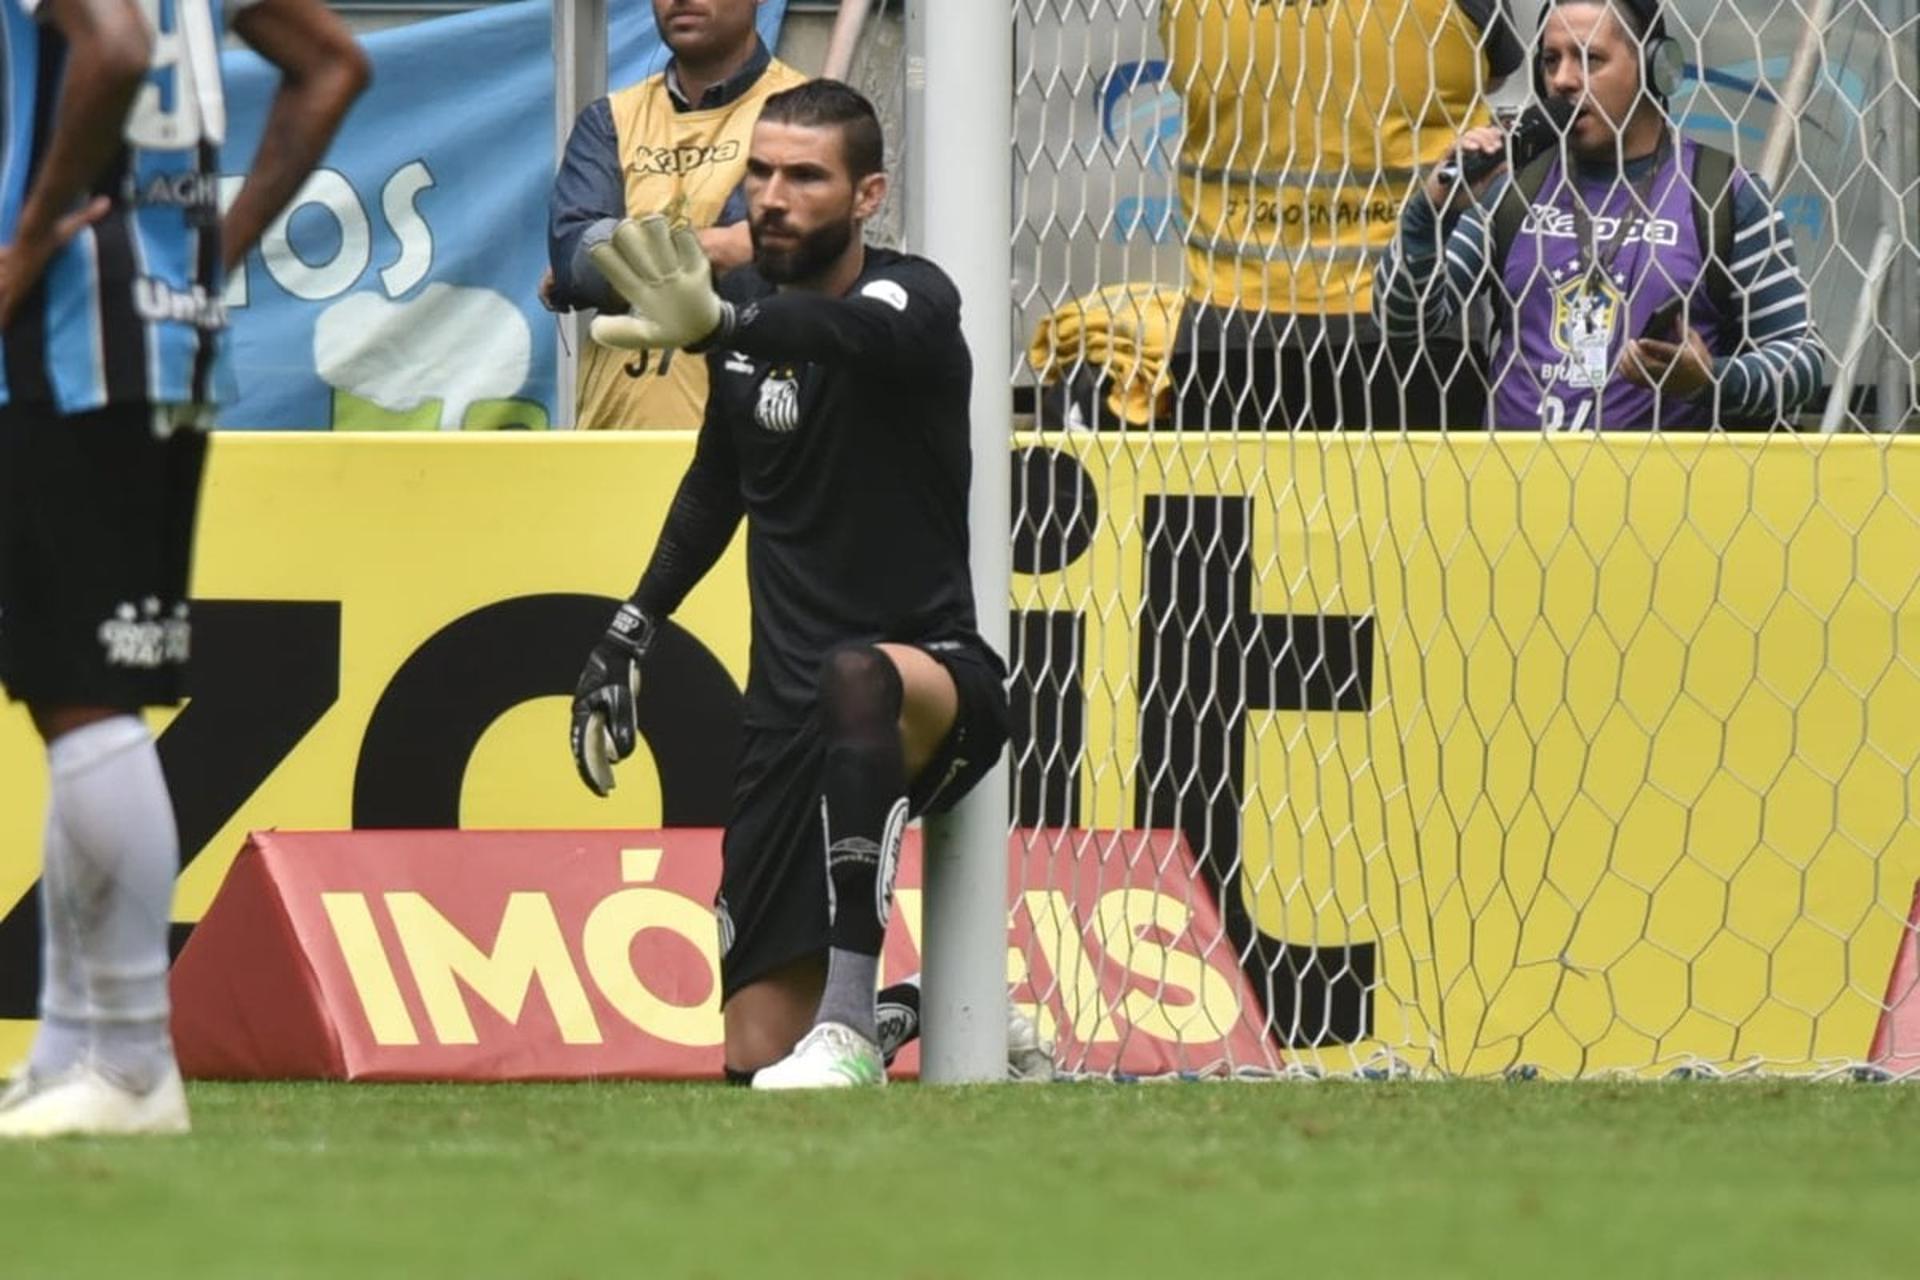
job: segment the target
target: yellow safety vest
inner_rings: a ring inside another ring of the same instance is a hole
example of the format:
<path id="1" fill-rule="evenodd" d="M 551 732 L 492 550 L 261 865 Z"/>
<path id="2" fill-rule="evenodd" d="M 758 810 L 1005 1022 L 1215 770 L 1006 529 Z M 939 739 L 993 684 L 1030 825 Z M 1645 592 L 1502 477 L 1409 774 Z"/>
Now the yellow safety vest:
<path id="1" fill-rule="evenodd" d="M 744 175 L 751 133 L 766 99 L 808 78 L 776 59 L 744 95 L 720 107 L 678 113 L 669 98 L 664 72 L 609 96 L 625 180 L 626 211 L 631 217 L 675 208 L 696 227 L 712 227 Z M 587 344 L 581 355 L 576 421 L 581 429 L 696 429 L 703 419 L 708 383 L 704 358 L 682 352 L 639 354 Z"/>
<path id="2" fill-rule="evenodd" d="M 1461 131 L 1491 120 L 1482 97 L 1480 32 L 1449 0 L 1162 0 L 1161 34 L 1170 62 L 1168 84 L 1184 97 L 1185 117 L 1178 182 L 1187 243 L 1188 296 L 1198 302 L 1247 311 L 1318 314 L 1366 313 L 1370 308 L 1372 263 L 1394 233 L 1400 208 L 1421 172 L 1443 159 Z"/>

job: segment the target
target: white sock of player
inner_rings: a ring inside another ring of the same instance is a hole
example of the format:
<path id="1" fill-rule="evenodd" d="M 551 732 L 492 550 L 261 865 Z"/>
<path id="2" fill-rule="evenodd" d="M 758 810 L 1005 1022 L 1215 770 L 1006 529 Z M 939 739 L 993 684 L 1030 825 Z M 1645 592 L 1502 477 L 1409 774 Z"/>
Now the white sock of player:
<path id="1" fill-rule="evenodd" d="M 77 909 L 68 881 L 72 859 L 62 826 L 49 815 L 43 838 L 43 869 L 40 887 L 40 912 L 42 936 L 42 977 L 39 1005 L 39 1022 L 28 1061 L 30 1073 L 46 1080 L 67 1071 L 84 1057 L 88 1049 L 87 994 L 79 942 L 74 928 Z"/>
<path id="2" fill-rule="evenodd" d="M 58 825 L 65 841 L 49 841 L 50 872 L 64 888 L 59 900 L 74 913 L 67 925 L 78 944 L 87 993 L 86 1014 L 95 1066 L 122 1086 L 141 1093 L 156 1084 L 172 1062 L 167 981 L 171 904 L 179 857 L 175 819 L 154 743 L 142 720 L 130 715 L 98 721 L 58 737 L 48 748 L 52 789 L 49 823 Z"/>

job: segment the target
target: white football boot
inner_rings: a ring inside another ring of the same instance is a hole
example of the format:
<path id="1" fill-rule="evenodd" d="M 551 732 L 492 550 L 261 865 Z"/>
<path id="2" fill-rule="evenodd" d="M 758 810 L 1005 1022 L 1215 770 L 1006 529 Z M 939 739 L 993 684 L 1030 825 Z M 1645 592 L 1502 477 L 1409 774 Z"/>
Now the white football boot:
<path id="1" fill-rule="evenodd" d="M 842 1088 L 886 1085 L 886 1071 L 879 1047 L 844 1024 L 828 1022 L 817 1025 L 803 1037 L 788 1056 L 754 1074 L 752 1088 L 759 1090 Z"/>
<path id="2" fill-rule="evenodd" d="M 84 1063 L 44 1081 L 24 1073 L 0 1097 L 0 1140 L 45 1138 L 67 1135 L 136 1135 L 188 1133 L 190 1124 L 183 1083 L 176 1067 L 170 1065 L 160 1082 L 146 1093 L 133 1093 Z"/>
<path id="3" fill-rule="evenodd" d="M 33 1082 L 28 1064 L 24 1062 L 17 1065 L 6 1081 L 4 1087 L 0 1087 L 0 1114 L 3 1114 L 22 1100 L 33 1087 Z"/>
<path id="4" fill-rule="evenodd" d="M 1008 1029 L 1008 1080 L 1020 1082 L 1049 1082 L 1055 1078 L 1054 1045 L 1042 1038 L 1034 1021 L 1009 1002 Z"/>

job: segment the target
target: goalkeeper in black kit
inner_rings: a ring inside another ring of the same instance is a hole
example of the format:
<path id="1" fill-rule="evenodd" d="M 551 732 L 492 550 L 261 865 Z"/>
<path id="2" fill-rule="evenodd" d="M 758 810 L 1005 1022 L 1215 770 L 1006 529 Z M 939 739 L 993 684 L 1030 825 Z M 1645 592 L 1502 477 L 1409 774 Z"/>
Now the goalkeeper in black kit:
<path id="1" fill-rule="evenodd" d="M 886 1058 L 917 1031 L 918 987 L 875 988 L 898 854 L 909 817 L 948 809 L 998 761 L 1008 735 L 1004 661 L 978 635 L 968 564 L 970 358 L 959 327 L 959 295 L 945 274 L 928 261 L 863 244 L 859 232 L 886 195 L 881 132 L 870 103 L 843 83 L 815 80 L 769 98 L 753 132 L 745 179 L 754 259 L 715 285 L 692 230 L 655 215 L 623 223 L 593 259 L 633 310 L 595 319 L 593 338 L 607 347 L 705 352 L 712 386 L 695 453 L 640 583 L 589 656 L 573 701 L 571 744 L 583 780 L 601 795 L 613 786 L 611 766 L 636 747 L 635 700 L 655 631 L 722 554 L 744 516 L 753 632 L 744 724 L 718 898 L 727 1075 L 765 1089 L 884 1084 Z M 1051 1073 L 1030 1021 L 1017 1016 L 1009 1034 L 1014 1074 Z"/>

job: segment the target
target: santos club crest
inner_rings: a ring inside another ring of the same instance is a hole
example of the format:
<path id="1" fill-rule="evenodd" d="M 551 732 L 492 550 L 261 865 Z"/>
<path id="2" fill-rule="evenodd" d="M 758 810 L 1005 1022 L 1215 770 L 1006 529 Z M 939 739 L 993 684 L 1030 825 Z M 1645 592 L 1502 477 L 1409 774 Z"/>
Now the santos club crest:
<path id="1" fill-rule="evenodd" d="M 771 371 L 760 385 L 755 420 L 763 430 L 783 434 L 793 432 L 799 424 L 799 399 L 797 379 L 792 368 L 782 368 Z"/>

